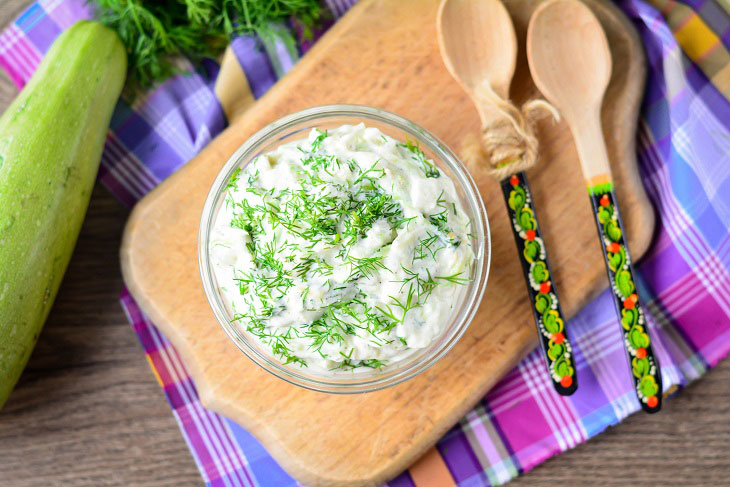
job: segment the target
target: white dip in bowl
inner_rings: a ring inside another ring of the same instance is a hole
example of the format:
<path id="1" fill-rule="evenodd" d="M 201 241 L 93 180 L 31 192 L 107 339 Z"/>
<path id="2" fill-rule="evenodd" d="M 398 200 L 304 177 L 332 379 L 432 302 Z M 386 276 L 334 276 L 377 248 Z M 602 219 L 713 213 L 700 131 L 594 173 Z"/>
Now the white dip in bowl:
<path id="1" fill-rule="evenodd" d="M 469 282 L 474 258 L 470 220 L 461 205 L 452 180 L 435 166 L 411 140 L 398 141 L 363 123 L 322 131 L 313 128 L 306 139 L 286 143 L 258 157 L 230 177 L 222 205 L 213 222 L 208 249 L 218 288 L 238 327 L 282 363 L 313 370 L 338 372 L 388 366 L 431 344 L 445 329 Z"/>

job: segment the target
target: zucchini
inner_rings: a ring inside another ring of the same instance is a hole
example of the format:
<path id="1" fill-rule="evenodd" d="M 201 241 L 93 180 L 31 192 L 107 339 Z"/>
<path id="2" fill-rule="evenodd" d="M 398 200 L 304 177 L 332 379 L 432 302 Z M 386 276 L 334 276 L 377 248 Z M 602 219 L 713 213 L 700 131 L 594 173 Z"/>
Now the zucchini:
<path id="1" fill-rule="evenodd" d="M 5 402 L 27 362 L 51 307 L 69 261 L 85 215 L 99 165 L 109 123 L 125 79 L 127 62 L 124 47 L 114 32 L 98 23 L 84 21 L 76 24 L 59 36 L 50 49 L 29 82 L 0 118 L 0 409 Z"/>

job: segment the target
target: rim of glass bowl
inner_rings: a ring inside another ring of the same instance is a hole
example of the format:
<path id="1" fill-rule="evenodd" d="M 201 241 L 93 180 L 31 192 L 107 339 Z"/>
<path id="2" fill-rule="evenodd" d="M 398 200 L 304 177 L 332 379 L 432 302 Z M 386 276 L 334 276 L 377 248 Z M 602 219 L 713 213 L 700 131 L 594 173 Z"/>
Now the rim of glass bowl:
<path id="1" fill-rule="evenodd" d="M 230 158 L 219 172 L 205 201 L 199 231 L 198 252 L 200 273 L 207 300 L 218 321 L 228 336 L 246 356 L 269 373 L 292 384 L 311 390 L 330 393 L 360 393 L 377 391 L 406 381 L 425 371 L 448 353 L 464 334 L 473 319 L 485 293 L 491 261 L 491 235 L 485 207 L 474 180 L 458 157 L 438 138 L 413 122 L 395 114 L 383 110 L 365 106 L 340 104 L 314 107 L 285 116 L 264 127 L 246 141 Z M 452 172 L 456 183 L 464 192 L 474 218 L 473 224 L 476 235 L 474 279 L 463 297 L 463 305 L 456 316 L 451 316 L 450 325 L 436 341 L 442 341 L 450 329 L 450 335 L 440 348 L 416 360 L 412 358 L 422 352 L 417 352 L 402 361 L 408 365 L 400 368 L 395 363 L 391 372 L 387 366 L 381 371 L 375 371 L 366 378 L 347 379 L 345 374 L 329 377 L 308 377 L 284 366 L 273 357 L 262 353 L 250 343 L 244 332 L 229 320 L 223 298 L 216 285 L 209 257 L 209 238 L 219 201 L 225 194 L 225 187 L 236 168 L 241 167 L 255 159 L 260 148 L 271 141 L 272 137 L 285 133 L 288 129 L 303 123 L 337 117 L 349 117 L 380 122 L 410 134 L 423 144 Z"/>

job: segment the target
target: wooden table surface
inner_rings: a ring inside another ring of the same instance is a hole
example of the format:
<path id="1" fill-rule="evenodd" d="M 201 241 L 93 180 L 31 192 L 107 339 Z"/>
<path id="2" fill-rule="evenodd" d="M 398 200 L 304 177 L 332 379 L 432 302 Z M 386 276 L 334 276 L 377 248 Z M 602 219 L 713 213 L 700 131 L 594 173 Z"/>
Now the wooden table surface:
<path id="1" fill-rule="evenodd" d="M 143 352 L 119 305 L 118 296 L 122 285 L 118 256 L 121 235 L 128 212 L 102 187 L 97 184 L 79 242 L 54 307 L 25 373 L 0 415 L 0 486 L 202 486 L 202 481 L 164 397 L 144 357 Z M 509 485 L 553 486 L 558 485 L 730 485 L 730 359 L 668 402 L 660 414 L 652 416 L 638 414 L 587 443 L 545 463 Z M 6 26 L 30 0 L 0 0 L 0 26 Z M 4 74 L 0 78 L 0 111 L 15 97 L 16 90 Z"/>

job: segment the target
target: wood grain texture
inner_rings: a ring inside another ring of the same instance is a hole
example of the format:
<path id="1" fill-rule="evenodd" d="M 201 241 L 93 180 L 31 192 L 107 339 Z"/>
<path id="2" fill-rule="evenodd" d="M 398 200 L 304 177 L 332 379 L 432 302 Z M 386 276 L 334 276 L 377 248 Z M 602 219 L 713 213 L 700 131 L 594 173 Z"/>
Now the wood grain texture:
<path id="1" fill-rule="evenodd" d="M 173 342 L 192 373 L 204 404 L 244 425 L 257 436 L 288 473 L 310 485 L 358 485 L 379 483 L 401 472 L 438 440 L 502 375 L 538 341 L 498 184 L 480 171 L 472 171 L 483 195 L 492 226 L 492 270 L 485 300 L 468 331 L 451 353 L 423 375 L 385 391 L 355 396 L 326 395 L 296 388 L 266 373 L 241 354 L 216 322 L 204 297 L 197 265 L 197 234 L 203 202 L 218 170 L 241 144 L 258 129 L 281 116 L 309 106 L 340 102 L 366 104 L 399 113 L 426 127 L 451 146 L 458 147 L 465 133 L 478 131 L 480 121 L 471 102 L 442 65 L 436 41 L 436 0 L 397 1 L 365 0 L 339 21 L 303 60 L 259 102 L 213 141 L 203 152 L 144 199 L 130 217 L 121 251 L 124 279 L 143 309 Z M 532 186 L 566 315 L 570 316 L 608 284 L 583 178 L 569 131 L 564 124 L 542 124 L 543 163 L 529 173 Z M 592 2 L 616 41 L 617 74 L 604 114 L 606 131 L 614 137 L 610 142 L 622 205 L 626 208 L 628 234 L 634 255 L 641 256 L 650 243 L 654 217 L 636 173 L 634 145 L 636 119 L 643 86 L 643 56 L 639 45 L 615 10 L 598 1 Z M 517 103 L 535 95 L 522 55 L 512 93 Z M 506 3 L 516 18 L 518 37 L 524 38 L 526 22 L 537 3 L 517 0 Z"/>
<path id="2" fill-rule="evenodd" d="M 203 484 L 168 407 L 143 356 L 142 351 L 118 304 L 121 279 L 116 254 L 127 213 L 106 190 L 97 187 L 73 258 L 51 315 L 23 377 L 0 415 L 0 485 L 12 487 L 199 486 Z M 705 377 L 666 403 L 661 415 L 636 415 L 572 451 L 554 458 L 513 482 L 513 486 L 597 485 L 617 487 L 628 485 L 704 486 L 728 486 L 730 430 L 730 360 L 725 360 Z M 0 26 L 6 26 L 31 0 L 0 0 Z M 17 92 L 4 74 L 0 74 L 0 112 L 8 105 Z"/>

